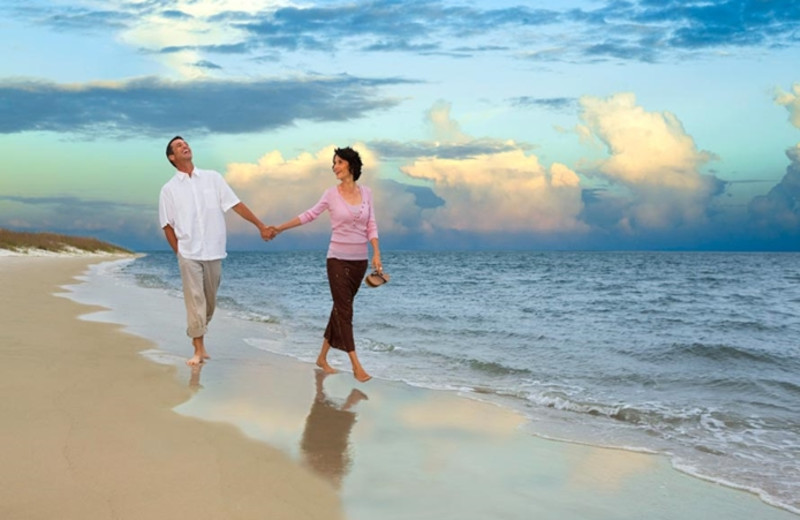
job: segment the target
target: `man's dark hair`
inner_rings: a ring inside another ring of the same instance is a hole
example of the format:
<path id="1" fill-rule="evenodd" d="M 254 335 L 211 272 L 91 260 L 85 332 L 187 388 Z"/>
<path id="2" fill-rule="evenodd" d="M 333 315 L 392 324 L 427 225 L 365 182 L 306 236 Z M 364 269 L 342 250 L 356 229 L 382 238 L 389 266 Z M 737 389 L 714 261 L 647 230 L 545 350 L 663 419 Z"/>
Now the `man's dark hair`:
<path id="1" fill-rule="evenodd" d="M 170 159 L 169 160 L 169 156 L 175 154 L 172 150 L 172 143 L 177 140 L 182 140 L 184 139 L 180 136 L 174 136 L 169 142 L 166 148 L 166 155 L 170 163 L 175 167 L 177 167 L 174 162 Z"/>
<path id="2" fill-rule="evenodd" d="M 350 147 L 346 147 L 344 148 L 336 148 L 334 152 L 336 156 L 337 156 L 349 163 L 349 170 L 356 182 L 361 175 L 362 161 L 358 152 Z"/>

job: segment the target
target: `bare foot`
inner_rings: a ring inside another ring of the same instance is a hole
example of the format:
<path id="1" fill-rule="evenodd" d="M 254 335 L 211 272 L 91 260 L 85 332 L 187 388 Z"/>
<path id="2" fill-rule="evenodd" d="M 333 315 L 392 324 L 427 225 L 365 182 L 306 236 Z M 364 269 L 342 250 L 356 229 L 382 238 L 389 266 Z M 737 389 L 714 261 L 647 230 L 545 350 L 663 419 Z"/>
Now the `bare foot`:
<path id="1" fill-rule="evenodd" d="M 354 373 L 354 377 L 360 382 L 365 382 L 369 381 L 372 377 L 366 371 L 362 370 L 359 371 L 355 372 Z"/>
<path id="2" fill-rule="evenodd" d="M 192 344 L 194 348 L 194 355 L 187 363 L 188 365 L 193 366 L 203 362 L 207 359 L 211 359 L 207 352 L 204 345 L 204 338 L 202 337 L 192 338 Z"/>
<path id="3" fill-rule="evenodd" d="M 327 363 L 326 361 L 321 361 L 323 360 L 318 359 L 316 363 L 317 366 L 322 369 L 325 373 L 330 374 L 337 373 L 338 371 Z"/>

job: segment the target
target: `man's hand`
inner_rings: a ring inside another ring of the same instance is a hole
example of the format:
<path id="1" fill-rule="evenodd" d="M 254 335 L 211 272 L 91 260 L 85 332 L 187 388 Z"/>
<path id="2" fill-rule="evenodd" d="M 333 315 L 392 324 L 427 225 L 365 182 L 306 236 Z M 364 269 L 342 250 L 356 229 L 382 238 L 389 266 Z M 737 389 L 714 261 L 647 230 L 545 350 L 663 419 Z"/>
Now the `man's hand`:
<path id="1" fill-rule="evenodd" d="M 278 229 L 274 226 L 266 226 L 261 229 L 261 236 L 264 241 L 269 241 L 276 237 L 278 233 Z"/>

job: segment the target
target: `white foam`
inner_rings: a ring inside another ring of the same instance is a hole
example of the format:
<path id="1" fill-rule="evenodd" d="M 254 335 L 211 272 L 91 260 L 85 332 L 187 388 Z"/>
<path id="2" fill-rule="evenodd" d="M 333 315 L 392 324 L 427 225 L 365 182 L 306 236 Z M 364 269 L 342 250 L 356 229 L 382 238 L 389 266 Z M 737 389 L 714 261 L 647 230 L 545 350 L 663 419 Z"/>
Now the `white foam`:
<path id="1" fill-rule="evenodd" d="M 23 248 L 14 250 L 4 249 L 0 248 L 0 257 L 7 256 L 23 256 L 46 257 L 112 257 L 127 254 L 122 252 L 90 251 L 80 249 L 70 246 L 65 246 L 61 251 L 52 251 L 36 248 Z"/>

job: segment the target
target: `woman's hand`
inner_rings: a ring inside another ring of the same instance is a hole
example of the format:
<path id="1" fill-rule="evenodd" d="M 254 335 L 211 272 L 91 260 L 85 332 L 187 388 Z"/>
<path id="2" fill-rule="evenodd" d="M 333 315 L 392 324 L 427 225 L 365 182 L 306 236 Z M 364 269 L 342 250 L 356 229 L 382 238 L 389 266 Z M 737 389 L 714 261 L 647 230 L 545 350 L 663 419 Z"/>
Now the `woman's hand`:
<path id="1" fill-rule="evenodd" d="M 372 261 L 373 269 L 379 272 L 380 273 L 382 273 L 382 266 L 381 257 L 379 252 L 375 252 Z"/>

